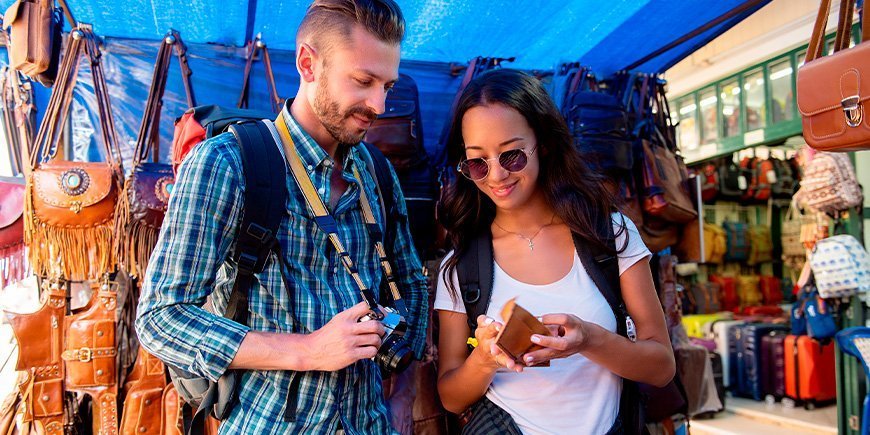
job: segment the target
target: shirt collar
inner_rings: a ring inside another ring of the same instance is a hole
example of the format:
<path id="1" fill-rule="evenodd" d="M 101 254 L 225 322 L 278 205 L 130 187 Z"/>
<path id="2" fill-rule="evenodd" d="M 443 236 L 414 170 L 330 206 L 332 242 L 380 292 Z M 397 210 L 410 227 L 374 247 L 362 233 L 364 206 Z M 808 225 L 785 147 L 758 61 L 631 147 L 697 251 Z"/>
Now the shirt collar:
<path id="1" fill-rule="evenodd" d="M 323 164 L 332 164 L 332 159 L 316 141 L 306 132 L 302 128 L 292 115 L 289 109 L 291 100 L 288 99 L 283 108 L 282 113 L 285 117 L 290 134 L 296 146 L 299 155 L 308 172 L 311 173 L 316 168 Z M 356 154 L 355 156 L 357 146 L 353 146 L 346 155 L 343 164 L 344 171 L 351 170 Z"/>

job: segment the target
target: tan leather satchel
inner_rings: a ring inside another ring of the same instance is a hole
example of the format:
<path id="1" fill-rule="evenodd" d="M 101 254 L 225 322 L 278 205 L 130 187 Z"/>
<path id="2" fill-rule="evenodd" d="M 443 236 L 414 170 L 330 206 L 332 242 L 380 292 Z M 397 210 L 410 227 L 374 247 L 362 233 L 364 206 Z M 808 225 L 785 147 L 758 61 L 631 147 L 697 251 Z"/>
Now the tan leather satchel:
<path id="1" fill-rule="evenodd" d="M 64 349 L 61 356 L 66 366 L 65 382 L 67 390 L 85 393 L 92 397 L 93 415 L 93 433 L 97 435 L 117 435 L 118 422 L 117 401 L 116 359 L 117 353 L 115 342 L 117 295 L 114 285 L 107 282 L 95 289 L 88 304 L 65 318 L 65 332 Z"/>
<path id="2" fill-rule="evenodd" d="M 43 293 L 43 305 L 34 313 L 24 314 L 5 312 L 19 346 L 19 351 L 16 369 L 21 372 L 17 386 L 19 402 L 16 406 L 16 424 L 18 433 L 43 433 L 53 435 L 62 435 L 64 422 L 64 366 L 61 359 L 63 319 L 66 309 L 66 292 L 55 283 Z"/>
<path id="3" fill-rule="evenodd" d="M 870 126 L 865 107 L 870 97 L 870 42 L 870 23 L 867 19 L 868 4 L 864 3 L 864 19 L 862 31 L 862 43 L 849 49 L 854 4 L 854 0 L 841 0 L 840 13 L 834 54 L 821 57 L 831 0 L 822 0 L 808 49 L 805 64 L 798 70 L 797 85 L 797 100 L 803 123 L 803 136 L 807 143 L 814 148 L 825 151 L 854 151 L 870 149 Z"/>
<path id="4" fill-rule="evenodd" d="M 100 63 L 100 54 L 96 38 L 88 27 L 78 27 L 69 33 L 67 49 L 57 83 L 35 141 L 30 163 L 32 170 L 26 191 L 25 240 L 30 248 L 30 260 L 35 272 L 40 275 L 75 280 L 99 280 L 101 276 L 115 269 L 115 257 L 113 249 L 113 216 L 123 173 L 107 88 Z M 76 79 L 80 57 L 86 53 L 91 65 L 106 162 L 75 162 L 62 160 L 58 157 L 59 141 L 64 125 L 69 117 L 72 93 Z"/>
<path id="5" fill-rule="evenodd" d="M 47 70 L 52 60 L 52 32 L 54 8 L 54 0 L 18 0 L 6 10 L 3 20 L 5 25 L 11 27 L 11 39 L 9 49 L 10 64 L 16 69 L 29 76 L 33 76 Z"/>
<path id="6" fill-rule="evenodd" d="M 126 435 L 132 435 L 145 434 L 158 435 L 162 434 L 162 417 L 163 399 L 167 382 L 164 364 L 154 356 L 150 354 L 140 346 L 135 364 L 125 384 L 125 397 L 123 403 L 123 411 L 121 420 L 120 433 Z"/>

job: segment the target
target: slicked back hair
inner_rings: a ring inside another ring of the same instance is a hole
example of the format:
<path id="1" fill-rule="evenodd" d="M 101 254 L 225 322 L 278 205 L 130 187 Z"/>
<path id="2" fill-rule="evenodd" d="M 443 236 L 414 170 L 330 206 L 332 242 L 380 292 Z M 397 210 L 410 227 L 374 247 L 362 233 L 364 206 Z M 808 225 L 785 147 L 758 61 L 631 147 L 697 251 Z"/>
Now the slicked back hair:
<path id="1" fill-rule="evenodd" d="M 381 41 L 390 44 L 399 45 L 404 37 L 405 23 L 402 13 L 397 3 L 392 0 L 314 0 L 309 7 L 297 31 L 296 37 L 297 45 L 307 40 L 317 50 L 325 54 L 333 48 L 336 42 L 349 40 L 354 25 L 358 25 Z"/>

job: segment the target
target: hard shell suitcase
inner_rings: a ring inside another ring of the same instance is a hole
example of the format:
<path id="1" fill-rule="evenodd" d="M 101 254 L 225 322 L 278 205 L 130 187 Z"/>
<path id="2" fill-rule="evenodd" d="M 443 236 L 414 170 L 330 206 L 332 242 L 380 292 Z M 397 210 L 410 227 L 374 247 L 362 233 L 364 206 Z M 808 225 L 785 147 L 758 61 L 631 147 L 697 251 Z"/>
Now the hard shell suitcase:
<path id="1" fill-rule="evenodd" d="M 736 345 L 733 335 L 738 327 L 747 322 L 740 320 L 718 320 L 712 323 L 713 337 L 717 347 L 717 352 L 720 356 L 722 361 L 723 383 L 726 388 L 731 388 L 733 380 L 736 380 L 736 376 L 732 376 L 732 370 L 736 370 L 736 362 L 732 368 L 732 353 L 736 353 Z"/>
<path id="2" fill-rule="evenodd" d="M 823 345 L 818 341 L 807 336 L 788 335 L 784 342 L 785 396 L 803 404 L 807 409 L 834 401 L 836 396 L 835 359 L 835 347 L 832 341 Z"/>
<path id="3" fill-rule="evenodd" d="M 779 400 L 783 398 L 785 394 L 784 348 L 784 341 L 787 334 L 782 331 L 774 331 L 769 334 L 762 337 L 761 342 L 761 347 L 762 351 L 761 358 L 762 390 L 764 398 L 771 397 L 775 400 Z"/>
<path id="4" fill-rule="evenodd" d="M 785 325 L 763 324 L 747 324 L 740 328 L 741 332 L 738 336 L 737 351 L 737 387 L 735 391 L 738 395 L 760 401 L 763 397 L 762 388 L 761 357 L 762 353 L 761 342 L 762 337 L 776 331 L 789 331 Z"/>

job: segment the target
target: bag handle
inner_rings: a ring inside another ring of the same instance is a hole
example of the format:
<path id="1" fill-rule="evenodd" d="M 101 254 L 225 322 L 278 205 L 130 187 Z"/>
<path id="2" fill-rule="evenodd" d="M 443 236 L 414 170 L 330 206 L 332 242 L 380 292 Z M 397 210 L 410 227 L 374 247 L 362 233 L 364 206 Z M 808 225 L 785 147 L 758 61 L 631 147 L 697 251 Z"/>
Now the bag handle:
<path id="1" fill-rule="evenodd" d="M 818 14 L 816 18 L 812 34 L 807 52 L 806 64 L 822 56 L 822 51 L 824 44 L 824 36 L 827 25 L 831 4 L 831 0 L 821 0 Z M 854 0 L 841 0 L 840 11 L 835 46 L 835 52 L 848 47 L 851 34 L 851 29 L 854 5 Z M 862 20 L 862 43 L 870 40 L 870 23 L 866 20 Z M 862 16 L 866 16 L 868 8 L 866 0 L 863 6 L 863 12 Z"/>
<path id="2" fill-rule="evenodd" d="M 264 65 L 267 82 L 269 88 L 270 102 L 272 106 L 273 112 L 278 113 L 281 109 L 283 101 L 278 94 L 275 79 L 267 46 L 263 40 L 261 34 L 258 34 L 255 39 L 247 44 L 247 55 L 241 94 L 236 107 L 243 109 L 248 108 L 248 103 L 250 91 L 250 78 L 253 65 L 257 53 L 262 52 L 262 57 Z"/>
<path id="3" fill-rule="evenodd" d="M 85 53 L 90 62 L 102 138 L 106 154 L 106 162 L 114 168 L 119 175 L 123 174 L 123 169 L 109 96 L 108 90 L 101 64 L 101 54 L 96 36 L 89 25 L 79 25 L 69 33 L 66 51 L 51 98 L 34 144 L 34 152 L 31 157 L 31 168 L 35 169 L 42 163 L 55 159 L 58 151 L 58 143 L 68 118 L 71 107 L 73 91 L 79 71 L 80 57 Z"/>
<path id="4" fill-rule="evenodd" d="M 159 124 L 172 53 L 174 51 L 179 61 L 188 109 L 196 105 L 194 92 L 190 82 L 190 76 L 192 72 L 189 67 L 187 60 L 186 48 L 178 32 L 172 28 L 164 37 L 159 48 L 148 96 L 140 127 L 134 155 L 134 168 L 147 158 L 149 153 L 153 154 L 152 158 L 154 162 L 159 161 Z"/>

